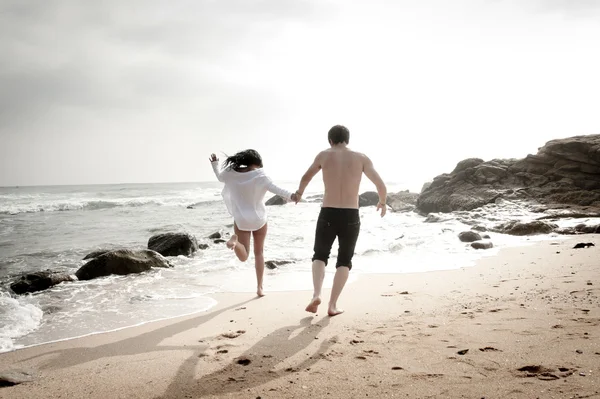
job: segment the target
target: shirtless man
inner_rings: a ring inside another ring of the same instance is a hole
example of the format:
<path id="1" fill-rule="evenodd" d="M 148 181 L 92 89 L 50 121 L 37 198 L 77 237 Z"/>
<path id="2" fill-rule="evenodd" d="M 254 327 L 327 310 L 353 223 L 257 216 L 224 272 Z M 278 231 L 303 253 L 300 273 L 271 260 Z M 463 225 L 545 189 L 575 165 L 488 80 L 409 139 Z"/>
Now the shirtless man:
<path id="1" fill-rule="evenodd" d="M 383 218 L 386 212 L 387 189 L 381 178 L 374 168 L 372 162 L 366 155 L 350 150 L 347 146 L 349 142 L 349 131 L 345 126 L 337 125 L 330 129 L 328 137 L 331 148 L 319 153 L 314 161 L 302 178 L 297 193 L 296 200 L 300 199 L 307 186 L 315 175 L 322 169 L 325 188 L 322 208 L 317 222 L 312 269 L 313 273 L 314 296 L 305 311 L 316 313 L 321 301 L 321 292 L 327 263 L 334 240 L 337 236 L 339 247 L 335 275 L 328 308 L 328 316 L 336 316 L 344 311 L 337 308 L 337 301 L 347 281 L 352 264 L 352 259 L 360 229 L 359 204 L 359 188 L 363 172 L 375 185 L 379 196 L 377 208 Z"/>

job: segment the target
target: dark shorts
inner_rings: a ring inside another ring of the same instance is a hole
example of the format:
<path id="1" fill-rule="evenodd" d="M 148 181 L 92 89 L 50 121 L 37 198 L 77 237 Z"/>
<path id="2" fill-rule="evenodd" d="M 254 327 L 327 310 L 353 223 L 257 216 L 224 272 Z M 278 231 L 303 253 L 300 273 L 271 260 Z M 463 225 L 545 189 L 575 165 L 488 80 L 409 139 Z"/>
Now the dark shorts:
<path id="1" fill-rule="evenodd" d="M 320 260 L 327 264 L 333 243 L 337 236 L 339 247 L 336 267 L 345 266 L 352 268 L 352 260 L 360 229 L 360 218 L 358 209 L 332 208 L 322 208 L 318 218 L 315 236 L 314 253 L 313 260 Z"/>

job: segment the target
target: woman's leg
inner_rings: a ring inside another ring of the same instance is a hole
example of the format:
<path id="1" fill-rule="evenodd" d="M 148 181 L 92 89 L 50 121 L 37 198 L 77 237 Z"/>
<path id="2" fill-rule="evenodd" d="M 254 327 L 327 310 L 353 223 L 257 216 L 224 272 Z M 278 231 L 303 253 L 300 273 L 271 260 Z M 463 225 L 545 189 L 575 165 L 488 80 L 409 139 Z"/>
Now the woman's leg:
<path id="1" fill-rule="evenodd" d="M 268 228 L 266 223 L 262 228 L 258 230 L 253 232 L 254 244 L 255 265 L 257 281 L 257 295 L 261 297 L 264 296 L 263 287 L 263 280 L 265 264 L 264 257 L 264 245 Z"/>
<path id="2" fill-rule="evenodd" d="M 234 250 L 236 255 L 240 261 L 244 262 L 248 259 L 248 255 L 250 243 L 251 232 L 239 230 L 236 224 L 234 222 L 234 234 L 227 243 L 227 247 Z"/>

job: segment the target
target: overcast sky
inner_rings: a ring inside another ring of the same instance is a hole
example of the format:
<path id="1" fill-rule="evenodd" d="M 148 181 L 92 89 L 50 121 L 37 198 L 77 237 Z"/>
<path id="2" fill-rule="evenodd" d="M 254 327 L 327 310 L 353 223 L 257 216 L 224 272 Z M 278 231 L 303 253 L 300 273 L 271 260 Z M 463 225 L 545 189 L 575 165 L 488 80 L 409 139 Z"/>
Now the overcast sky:
<path id="1" fill-rule="evenodd" d="M 351 130 L 351 147 L 368 154 L 387 182 L 406 182 L 413 190 L 439 173 L 450 171 L 463 157 L 522 157 L 554 138 L 600 132 L 600 1 L 592 0 L 261 0 L 134 0 L 84 1 L 52 0 L 0 0 L 0 186 L 145 182 L 207 181 L 213 178 L 207 158 L 211 152 L 230 154 L 249 147 L 262 153 L 267 172 L 277 180 L 298 180 L 318 151 L 327 147 L 327 131 L 333 124 L 344 124 Z"/>

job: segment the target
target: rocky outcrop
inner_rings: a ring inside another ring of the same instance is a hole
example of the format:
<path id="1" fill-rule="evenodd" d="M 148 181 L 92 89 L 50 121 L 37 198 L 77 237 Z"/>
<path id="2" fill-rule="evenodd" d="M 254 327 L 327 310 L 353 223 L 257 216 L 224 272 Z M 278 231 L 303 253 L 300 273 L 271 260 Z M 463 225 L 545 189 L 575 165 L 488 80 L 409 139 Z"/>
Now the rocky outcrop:
<path id="1" fill-rule="evenodd" d="M 165 233 L 152 236 L 148 242 L 148 249 L 155 251 L 164 256 L 180 256 L 178 255 L 190 256 L 198 250 L 198 244 L 195 237 L 187 233 Z"/>
<path id="2" fill-rule="evenodd" d="M 44 271 L 29 273 L 22 276 L 16 281 L 9 286 L 14 293 L 21 295 L 21 294 L 30 293 L 41 291 L 49 288 L 62 282 L 69 281 L 75 281 L 76 279 L 74 276 L 63 273 L 58 273 L 48 270 Z"/>
<path id="3" fill-rule="evenodd" d="M 555 204 L 569 204 L 584 206 L 600 207 L 600 135 L 586 135 L 551 141 L 541 148 L 536 155 L 529 155 L 523 159 L 496 159 L 486 162 L 478 158 L 472 158 L 461 161 L 451 173 L 439 175 L 433 181 L 430 186 L 424 189 L 417 202 L 417 208 L 422 212 L 449 212 L 459 210 L 471 210 L 495 201 L 498 198 L 522 199 L 542 203 L 551 207 Z"/>
<path id="4" fill-rule="evenodd" d="M 273 196 L 273 197 L 266 201 L 265 205 L 268 206 L 276 206 L 285 205 L 288 201 L 284 198 L 278 195 Z"/>
<path id="5" fill-rule="evenodd" d="M 83 260 L 87 260 L 95 258 L 103 254 L 111 251 L 116 249 L 101 249 L 92 252 L 86 255 L 83 259 Z"/>
<path id="6" fill-rule="evenodd" d="M 513 221 L 501 224 L 496 226 L 492 229 L 493 231 L 505 234 L 519 236 L 533 235 L 544 234 L 548 234 L 554 231 L 558 226 L 554 224 L 543 222 L 545 221 L 535 220 L 537 221 L 527 222 Z"/>
<path id="7" fill-rule="evenodd" d="M 156 267 L 161 268 L 167 268 L 171 266 L 167 260 L 157 252 L 150 250 L 130 250 L 123 249 L 112 251 L 99 256 L 91 260 L 80 268 L 75 274 L 79 280 L 88 280 L 113 274 L 118 275 L 124 275 L 144 272 Z"/>
<path id="8" fill-rule="evenodd" d="M 467 231 L 463 232 L 460 232 L 458 236 L 461 242 L 466 242 L 468 243 L 481 240 L 483 238 L 477 232 L 473 231 Z"/>

